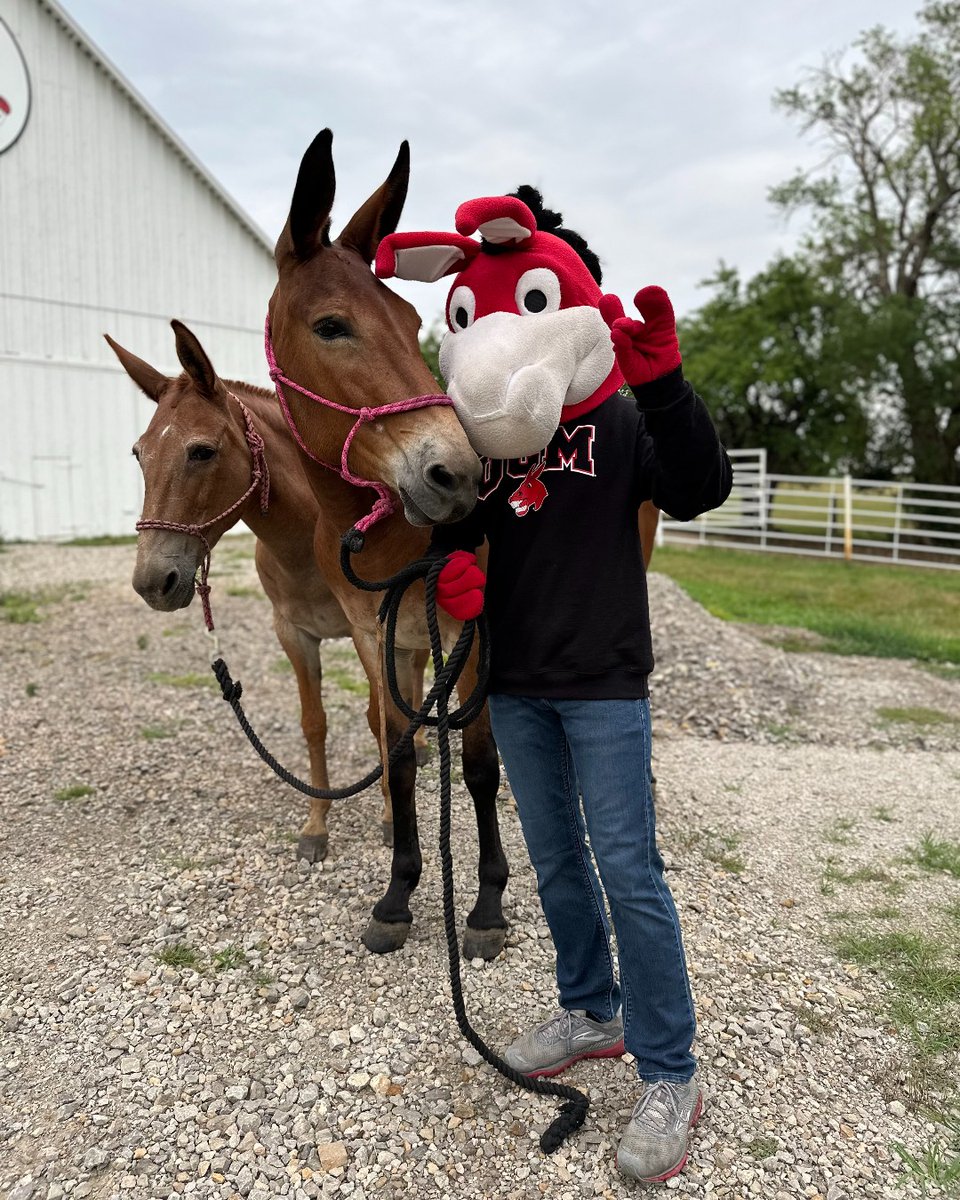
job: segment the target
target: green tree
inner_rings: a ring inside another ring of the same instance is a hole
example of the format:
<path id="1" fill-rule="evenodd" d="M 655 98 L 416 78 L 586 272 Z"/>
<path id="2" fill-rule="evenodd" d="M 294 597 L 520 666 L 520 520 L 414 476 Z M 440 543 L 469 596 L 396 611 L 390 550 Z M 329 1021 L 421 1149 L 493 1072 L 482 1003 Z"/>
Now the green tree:
<path id="1" fill-rule="evenodd" d="M 439 366 L 439 348 L 445 332 L 444 326 L 439 323 L 435 323 L 421 336 L 420 343 L 421 352 L 428 366 L 442 390 L 446 387 Z"/>
<path id="2" fill-rule="evenodd" d="M 960 326 L 960 0 L 927 3 L 919 12 L 920 32 L 911 40 L 900 40 L 881 27 L 868 31 L 857 41 L 858 58 L 850 64 L 835 56 L 798 86 L 777 92 L 774 102 L 822 142 L 827 153 L 822 167 L 802 172 L 772 192 L 772 201 L 786 211 L 805 209 L 813 216 L 801 253 L 829 290 L 859 306 L 862 318 L 853 343 L 857 360 L 867 356 L 873 363 L 866 375 L 874 398 L 894 400 L 909 445 L 906 465 L 921 482 L 960 484 L 960 364 L 957 345 Z"/>
<path id="3" fill-rule="evenodd" d="M 801 260 L 781 257 L 744 285 L 736 270 L 722 265 L 709 284 L 715 295 L 679 327 L 686 371 L 707 398 L 723 441 L 730 447 L 766 447 L 769 467 L 774 473 L 819 474 L 838 468 L 864 475 L 869 464 L 873 474 L 890 472 L 889 447 L 870 437 L 871 428 L 858 397 L 863 387 L 862 378 L 849 361 L 848 343 L 859 312 L 846 298 L 825 287 L 815 271 Z"/>

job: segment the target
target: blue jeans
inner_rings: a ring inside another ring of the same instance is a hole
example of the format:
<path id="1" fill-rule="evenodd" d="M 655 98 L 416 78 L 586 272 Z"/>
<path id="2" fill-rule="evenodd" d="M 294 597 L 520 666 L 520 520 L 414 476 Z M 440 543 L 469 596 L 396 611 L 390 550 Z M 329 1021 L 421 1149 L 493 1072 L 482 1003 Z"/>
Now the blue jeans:
<path id="1" fill-rule="evenodd" d="M 679 922 L 656 843 L 651 778 L 650 714 L 648 700 L 552 700 L 497 694 L 488 696 L 493 730 L 517 804 L 523 832 L 536 873 L 540 898 L 556 949 L 559 1002 L 564 1009 L 584 1009 L 606 1022 L 622 1007 L 626 1049 L 635 1056 L 641 1079 L 683 1081 L 692 1077 L 696 1065 L 691 1049 L 696 1027 Z M 605 891 L 618 944 L 619 984 L 615 974 L 604 900 Z"/>

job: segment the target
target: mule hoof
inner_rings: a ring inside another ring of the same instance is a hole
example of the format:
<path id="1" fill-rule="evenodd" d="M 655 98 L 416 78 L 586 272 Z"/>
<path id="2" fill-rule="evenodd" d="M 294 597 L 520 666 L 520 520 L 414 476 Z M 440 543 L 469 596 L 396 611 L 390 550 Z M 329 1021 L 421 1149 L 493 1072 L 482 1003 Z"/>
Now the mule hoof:
<path id="1" fill-rule="evenodd" d="M 364 946 L 373 953 L 380 954 L 390 953 L 403 947 L 411 929 L 411 922 L 386 923 L 371 917 L 362 939 Z"/>
<path id="2" fill-rule="evenodd" d="M 298 859 L 303 859 L 311 863 L 323 861 L 327 855 L 328 849 L 328 835 L 302 835 L 298 842 L 296 854 Z"/>
<path id="3" fill-rule="evenodd" d="M 463 957 L 467 960 L 478 958 L 488 961 L 495 959 L 503 949 L 507 930 L 500 928 L 476 929 L 466 926 L 462 945 Z"/>
<path id="4" fill-rule="evenodd" d="M 394 843 L 394 827 L 392 822 L 383 821 L 381 824 L 383 846 L 392 847 Z"/>
<path id="5" fill-rule="evenodd" d="M 424 767 L 429 760 L 431 755 L 430 746 L 426 743 L 415 743 L 415 757 L 417 767 Z"/>

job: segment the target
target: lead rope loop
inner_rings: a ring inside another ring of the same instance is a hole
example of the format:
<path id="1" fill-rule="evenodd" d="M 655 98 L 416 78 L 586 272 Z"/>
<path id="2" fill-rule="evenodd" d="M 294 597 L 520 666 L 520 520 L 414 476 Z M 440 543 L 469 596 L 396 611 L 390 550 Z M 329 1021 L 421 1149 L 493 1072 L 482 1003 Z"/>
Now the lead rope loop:
<path id="1" fill-rule="evenodd" d="M 350 557 L 364 549 L 364 533 L 355 526 L 341 540 L 341 568 L 348 581 L 361 590 L 386 592 L 378 614 L 379 625 L 386 628 L 383 640 L 387 681 L 393 701 L 410 722 L 387 759 L 386 770 L 405 751 L 419 727 L 436 727 L 440 766 L 440 816 L 439 847 L 441 860 L 444 927 L 447 944 L 450 982 L 456 1020 L 461 1033 L 488 1064 L 515 1085 L 534 1094 L 558 1096 L 565 1101 L 557 1116 L 540 1137 L 540 1148 L 550 1154 L 584 1123 L 590 1099 L 576 1088 L 519 1073 L 489 1047 L 468 1021 L 463 997 L 460 948 L 457 933 L 451 841 L 452 779 L 449 731 L 462 728 L 475 718 L 484 704 L 489 670 L 489 638 L 485 615 L 465 623 L 452 652 L 444 659 L 436 602 L 436 581 L 446 562 L 446 557 L 427 557 L 414 562 L 387 579 L 373 582 L 356 575 Z M 435 681 L 419 710 L 413 710 L 400 692 L 396 670 L 396 627 L 400 606 L 409 587 L 421 578 L 425 582 L 426 612 Z M 222 657 L 212 665 L 225 700 L 231 705 L 241 726 L 259 756 L 285 782 L 306 795 L 326 799 L 343 799 L 357 794 L 382 777 L 383 762 L 355 784 L 340 789 L 319 789 L 292 775 L 264 747 L 250 725 L 240 704 L 241 684 L 231 678 Z M 449 700 L 472 649 L 475 635 L 479 637 L 478 685 L 455 712 L 448 711 Z M 429 715 L 436 706 L 436 717 Z"/>

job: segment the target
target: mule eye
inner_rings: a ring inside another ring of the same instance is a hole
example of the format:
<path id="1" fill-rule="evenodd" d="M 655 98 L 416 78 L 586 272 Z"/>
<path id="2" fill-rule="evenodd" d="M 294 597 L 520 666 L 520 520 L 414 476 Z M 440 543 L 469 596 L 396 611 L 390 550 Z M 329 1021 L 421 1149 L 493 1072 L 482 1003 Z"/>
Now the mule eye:
<path id="1" fill-rule="evenodd" d="M 197 444 L 189 447 L 188 452 L 188 456 L 189 460 L 203 462 L 211 460 L 216 455 L 216 448 L 206 444 Z"/>
<path id="2" fill-rule="evenodd" d="M 559 277 L 549 268 L 541 267 L 526 271 L 518 281 L 515 292 L 517 311 L 522 315 L 556 312 L 560 307 L 561 298 Z"/>
<path id="3" fill-rule="evenodd" d="M 330 341 L 350 336 L 350 329 L 344 322 L 334 317 L 325 317 L 314 324 L 314 331 L 321 339 Z"/>
<path id="4" fill-rule="evenodd" d="M 476 300 L 475 295 L 471 288 L 461 284 L 455 288 L 451 294 L 448 304 L 448 323 L 454 332 L 467 328 L 473 323 L 475 318 Z"/>

